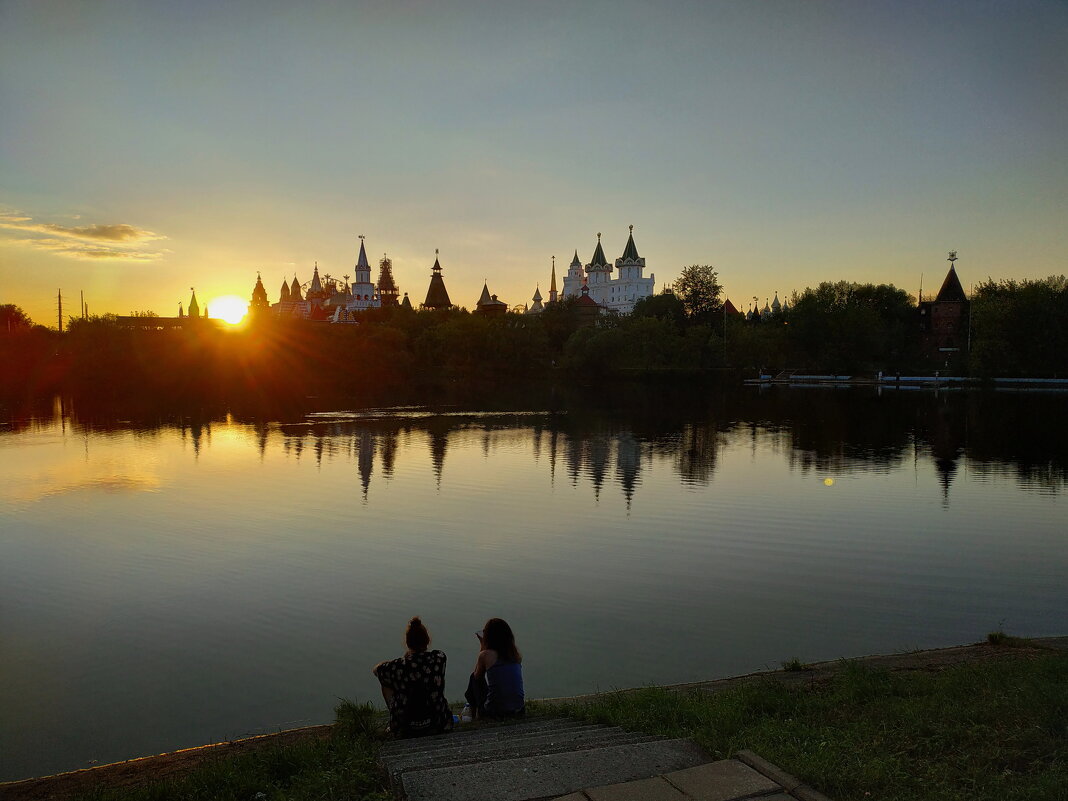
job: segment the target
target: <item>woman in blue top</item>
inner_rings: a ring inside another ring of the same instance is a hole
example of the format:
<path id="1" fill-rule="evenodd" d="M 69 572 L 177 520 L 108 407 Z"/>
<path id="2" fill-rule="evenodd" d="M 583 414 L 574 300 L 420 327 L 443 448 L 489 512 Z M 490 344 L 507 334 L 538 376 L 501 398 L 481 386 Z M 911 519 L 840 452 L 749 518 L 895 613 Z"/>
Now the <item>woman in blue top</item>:
<path id="1" fill-rule="evenodd" d="M 522 656 L 515 644 L 514 634 L 507 622 L 499 618 L 492 618 L 486 622 L 483 631 L 476 634 L 480 643 L 480 651 L 465 695 L 470 711 L 465 707 L 464 714 L 476 718 L 484 716 L 499 718 L 524 715 L 525 709 L 525 699 L 521 665 Z"/>

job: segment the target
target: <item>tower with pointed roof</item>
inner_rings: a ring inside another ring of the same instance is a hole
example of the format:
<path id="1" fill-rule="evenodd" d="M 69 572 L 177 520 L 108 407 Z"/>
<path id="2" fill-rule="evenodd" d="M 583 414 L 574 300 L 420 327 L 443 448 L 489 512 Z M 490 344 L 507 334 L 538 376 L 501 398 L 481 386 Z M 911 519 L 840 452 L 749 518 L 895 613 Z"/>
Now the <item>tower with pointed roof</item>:
<path id="1" fill-rule="evenodd" d="M 371 268 L 367 258 L 364 241 L 364 235 L 359 235 L 360 245 L 355 270 L 355 280 L 351 286 L 351 300 L 346 304 L 346 308 L 349 313 L 354 313 L 371 308 L 380 308 L 381 302 L 377 289 L 371 280 Z"/>
<path id="2" fill-rule="evenodd" d="M 591 261 L 585 266 L 587 283 L 590 288 L 591 294 L 602 294 L 599 290 L 611 280 L 613 267 L 605 257 L 601 241 L 601 232 L 597 233 L 597 243 Z M 594 297 L 594 300 L 601 301 L 601 297 Z"/>
<path id="3" fill-rule="evenodd" d="M 490 316 L 503 315 L 507 310 L 507 303 L 499 300 L 495 294 L 491 295 L 488 289 L 488 283 L 484 282 L 484 286 L 480 297 L 476 304 L 475 313 Z"/>
<path id="4" fill-rule="evenodd" d="M 950 251 L 947 260 L 951 264 L 939 291 L 933 300 L 924 301 L 921 296 L 918 311 L 923 348 L 927 356 L 940 366 L 949 367 L 952 363 L 967 354 L 969 347 L 968 335 L 970 310 L 970 302 L 955 270 L 955 263 L 958 259 L 957 251 Z"/>
<path id="5" fill-rule="evenodd" d="M 426 297 L 422 309 L 448 309 L 452 305 L 442 277 L 442 270 L 436 248 L 435 253 L 435 260 L 432 270 L 432 274 Z"/>
<path id="6" fill-rule="evenodd" d="M 257 280 L 252 293 L 252 297 L 249 306 L 249 315 L 256 317 L 261 315 L 270 310 L 270 305 L 265 288 L 261 279 L 259 271 L 257 274 Z"/>
<path id="7" fill-rule="evenodd" d="M 577 250 L 575 250 L 574 256 L 567 273 L 563 280 L 563 298 L 580 297 L 582 288 L 585 283 L 585 275 L 582 264 L 578 256 Z"/>
<path id="8" fill-rule="evenodd" d="M 196 298 L 195 289 L 191 287 L 191 299 L 187 308 L 187 316 L 190 318 L 198 318 L 201 316 L 200 312 L 200 308 Z M 207 318 L 207 310 L 205 309 L 203 316 Z"/>
<path id="9" fill-rule="evenodd" d="M 555 256 L 552 256 L 552 262 L 551 281 L 549 290 L 548 303 L 556 303 L 558 299 L 557 283 L 555 269 Z"/>
<path id="10" fill-rule="evenodd" d="M 630 233 L 622 255 L 611 265 L 605 257 L 600 234 L 590 263 L 583 269 L 576 254 L 564 282 L 563 297 L 580 297 L 584 285 L 588 287 L 588 296 L 603 307 L 621 313 L 630 313 L 638 300 L 653 295 L 655 276 L 644 276 L 646 261 L 638 254 L 633 235 L 633 226 L 630 226 Z"/>
<path id="11" fill-rule="evenodd" d="M 380 270 L 377 288 L 382 307 L 397 306 L 398 302 L 399 291 L 394 279 L 392 271 L 392 261 L 385 253 L 379 263 Z"/>
<path id="12" fill-rule="evenodd" d="M 540 287 L 536 287 L 536 290 L 532 298 L 533 303 L 526 311 L 527 314 L 537 314 L 544 311 L 543 298 L 540 292 Z"/>

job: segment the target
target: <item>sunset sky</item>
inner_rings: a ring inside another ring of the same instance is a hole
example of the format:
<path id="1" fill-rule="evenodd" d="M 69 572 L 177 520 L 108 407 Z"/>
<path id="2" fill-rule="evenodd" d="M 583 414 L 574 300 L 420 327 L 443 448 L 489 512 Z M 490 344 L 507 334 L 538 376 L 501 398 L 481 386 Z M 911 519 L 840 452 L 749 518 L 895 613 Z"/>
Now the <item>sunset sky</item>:
<path id="1" fill-rule="evenodd" d="M 93 313 L 151 310 L 171 316 L 194 285 L 202 302 L 228 293 L 249 297 L 259 269 L 273 302 L 283 279 L 309 280 L 316 260 L 322 273 L 351 276 L 362 233 L 373 261 L 389 252 L 398 284 L 418 304 L 425 294 L 437 247 L 452 301 L 472 308 L 484 282 L 510 305 L 547 290 L 552 255 L 562 276 L 575 250 L 588 263 L 599 231 L 611 259 L 623 252 L 629 223 L 659 289 L 689 263 L 713 264 L 736 306 L 828 280 L 890 282 L 909 290 L 938 289 L 952 248 L 964 287 L 987 278 L 1037 277 L 1068 272 L 1068 4 L 1061 2 L 402 2 L 0 2 L 0 303 L 18 303 L 37 321 L 55 325 L 55 292 L 61 286 L 73 312 L 81 289 Z"/>

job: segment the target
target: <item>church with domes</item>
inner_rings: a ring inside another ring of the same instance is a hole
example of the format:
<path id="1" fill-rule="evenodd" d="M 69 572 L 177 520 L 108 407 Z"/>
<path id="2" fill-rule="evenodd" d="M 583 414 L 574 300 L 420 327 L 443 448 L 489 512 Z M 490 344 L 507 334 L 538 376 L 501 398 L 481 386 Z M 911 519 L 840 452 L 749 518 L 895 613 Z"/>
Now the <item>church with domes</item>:
<path id="1" fill-rule="evenodd" d="M 605 308 L 620 313 L 627 314 L 633 311 L 635 302 L 654 294 L 655 275 L 644 276 L 645 259 L 639 256 L 633 237 L 633 225 L 631 225 L 628 240 L 621 256 L 611 263 L 606 258 L 601 241 L 601 234 L 597 233 L 597 242 L 591 261 L 583 267 L 576 250 L 567 274 L 563 280 L 563 299 L 583 296 L 583 286 L 588 288 L 588 297 Z"/>

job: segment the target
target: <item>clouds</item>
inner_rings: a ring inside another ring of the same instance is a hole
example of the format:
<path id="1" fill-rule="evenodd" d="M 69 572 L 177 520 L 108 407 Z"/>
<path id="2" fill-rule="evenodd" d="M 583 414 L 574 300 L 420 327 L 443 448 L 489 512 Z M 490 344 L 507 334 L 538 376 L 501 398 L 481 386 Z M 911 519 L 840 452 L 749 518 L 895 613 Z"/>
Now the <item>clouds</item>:
<path id="1" fill-rule="evenodd" d="M 143 263 L 157 261 L 163 258 L 163 253 L 146 244 L 158 240 L 167 239 L 163 235 L 125 223 L 95 224 L 80 226 L 65 226 L 57 223 L 37 222 L 31 217 L 13 212 L 0 212 L 0 225 L 6 242 L 49 252 L 64 257 L 82 260 L 107 260 Z"/>

